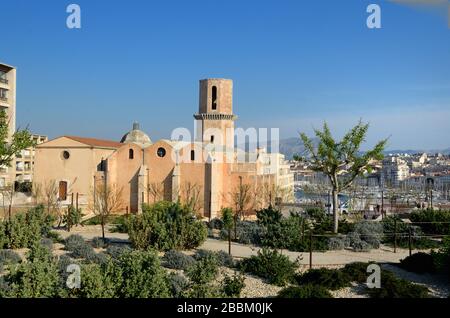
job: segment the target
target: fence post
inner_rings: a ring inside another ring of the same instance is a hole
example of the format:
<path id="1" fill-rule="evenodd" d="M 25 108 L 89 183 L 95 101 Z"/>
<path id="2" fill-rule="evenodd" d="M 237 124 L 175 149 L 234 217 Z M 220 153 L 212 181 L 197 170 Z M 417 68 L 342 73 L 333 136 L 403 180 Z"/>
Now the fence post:
<path id="1" fill-rule="evenodd" d="M 394 223 L 394 253 L 396 253 L 397 245 L 397 221 L 395 218 Z"/>
<path id="2" fill-rule="evenodd" d="M 78 205 L 79 201 L 79 194 L 77 191 L 76 196 L 76 210 L 78 213 L 79 203 Z"/>
<path id="3" fill-rule="evenodd" d="M 313 240 L 312 229 L 310 231 L 309 251 L 309 268 L 312 269 L 312 241 Z"/>
<path id="4" fill-rule="evenodd" d="M 411 225 L 409 225 L 408 232 L 408 238 L 409 252 L 409 256 L 413 255 L 412 254 L 412 234 Z"/>

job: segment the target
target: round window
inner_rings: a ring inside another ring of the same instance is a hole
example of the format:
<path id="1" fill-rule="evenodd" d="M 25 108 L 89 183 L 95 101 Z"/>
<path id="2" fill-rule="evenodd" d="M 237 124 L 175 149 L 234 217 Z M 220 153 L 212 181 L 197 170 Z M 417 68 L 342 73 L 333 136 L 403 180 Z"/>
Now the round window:
<path id="1" fill-rule="evenodd" d="M 67 151 L 63 151 L 62 154 L 63 159 L 67 160 L 68 159 L 70 158 L 70 153 Z"/>
<path id="2" fill-rule="evenodd" d="M 166 155 L 166 150 L 163 148 L 161 147 L 157 149 L 157 155 L 162 158 L 163 157 Z"/>

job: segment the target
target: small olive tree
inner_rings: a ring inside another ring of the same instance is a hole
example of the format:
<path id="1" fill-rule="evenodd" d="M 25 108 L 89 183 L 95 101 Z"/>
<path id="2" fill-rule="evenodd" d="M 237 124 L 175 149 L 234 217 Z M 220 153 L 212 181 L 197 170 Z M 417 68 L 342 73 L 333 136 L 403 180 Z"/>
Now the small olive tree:
<path id="1" fill-rule="evenodd" d="M 360 148 L 365 139 L 370 124 L 366 124 L 360 122 L 354 127 L 344 136 L 340 142 L 336 142 L 333 138 L 327 123 L 324 123 L 322 131 L 315 129 L 315 134 L 318 139 L 318 144 L 315 148 L 313 141 L 305 134 L 301 132 L 301 138 L 305 147 L 305 151 L 309 154 L 312 170 L 322 172 L 327 175 L 330 181 L 332 189 L 334 225 L 333 229 L 336 234 L 338 231 L 338 221 L 339 217 L 338 208 L 338 194 L 351 186 L 356 177 L 361 176 L 366 172 L 371 172 L 371 164 L 373 160 L 379 160 L 383 159 L 383 153 L 388 139 L 381 140 L 370 151 L 361 152 Z"/>

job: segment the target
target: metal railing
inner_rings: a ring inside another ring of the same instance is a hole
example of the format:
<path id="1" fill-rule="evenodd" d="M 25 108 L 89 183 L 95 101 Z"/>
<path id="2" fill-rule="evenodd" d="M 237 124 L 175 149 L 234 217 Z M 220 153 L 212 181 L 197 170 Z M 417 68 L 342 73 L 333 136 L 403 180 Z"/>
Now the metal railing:
<path id="1" fill-rule="evenodd" d="M 6 101 L 4 102 L 8 101 L 8 98 L 3 96 L 0 96 L 0 100 L 2 101 Z"/>
<path id="2" fill-rule="evenodd" d="M 0 83 L 8 84 L 10 82 L 5 78 L 0 78 Z"/>

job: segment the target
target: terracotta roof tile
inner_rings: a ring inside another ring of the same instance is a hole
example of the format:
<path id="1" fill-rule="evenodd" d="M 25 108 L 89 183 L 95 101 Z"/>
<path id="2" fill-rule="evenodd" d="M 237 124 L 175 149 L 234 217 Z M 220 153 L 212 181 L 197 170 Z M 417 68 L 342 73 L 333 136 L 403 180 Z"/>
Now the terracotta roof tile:
<path id="1" fill-rule="evenodd" d="M 107 140 L 98 139 L 74 136 L 62 136 L 71 139 L 90 146 L 97 147 L 120 148 L 118 147 L 120 147 L 124 145 L 124 144 L 119 142 Z"/>

